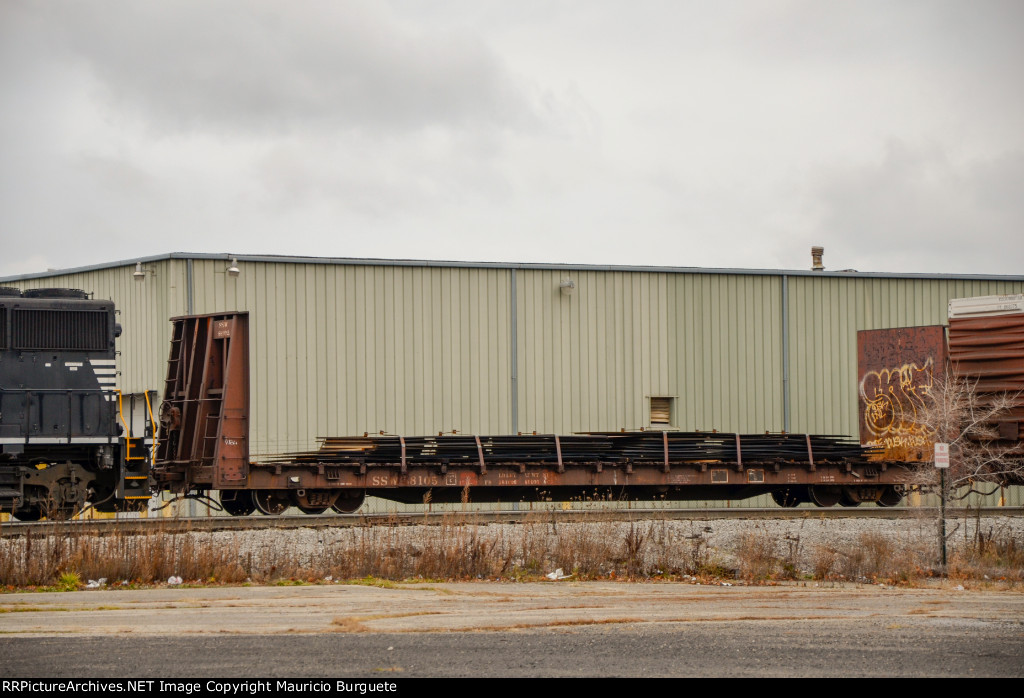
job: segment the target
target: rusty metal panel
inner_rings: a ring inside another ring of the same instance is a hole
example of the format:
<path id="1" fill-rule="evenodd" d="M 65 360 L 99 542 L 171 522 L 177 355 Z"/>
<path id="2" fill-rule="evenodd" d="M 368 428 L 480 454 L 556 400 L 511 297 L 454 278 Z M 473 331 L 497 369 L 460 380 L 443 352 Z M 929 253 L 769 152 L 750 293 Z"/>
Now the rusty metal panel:
<path id="1" fill-rule="evenodd" d="M 883 459 L 902 461 L 930 461 L 932 457 L 932 440 L 924 428 L 917 423 L 917 414 L 924 406 L 937 375 L 942 375 L 946 362 L 945 329 L 942 325 L 874 330 L 862 330 L 857 333 L 859 389 L 860 438 L 863 445 L 884 448 Z"/>
<path id="2" fill-rule="evenodd" d="M 495 463 L 482 473 L 477 466 L 466 464 L 448 464 L 442 469 L 432 464 L 412 464 L 403 472 L 398 464 L 358 465 L 343 465 L 331 477 L 299 464 L 254 465 L 250 477 L 250 487 L 256 489 L 283 490 L 302 488 L 308 491 L 339 489 L 366 490 L 371 496 L 392 497 L 388 490 L 399 488 L 419 488 L 420 492 L 411 501 L 420 501 L 429 489 L 433 501 L 457 501 L 462 487 L 483 488 L 472 493 L 473 501 L 516 501 L 527 494 L 523 488 L 615 488 L 615 498 L 631 499 L 730 498 L 721 487 L 759 487 L 753 494 L 767 493 L 771 488 L 799 485 L 872 487 L 906 483 L 906 468 L 885 463 L 817 464 L 813 468 L 806 462 L 793 462 L 776 468 L 774 464 L 751 469 L 728 463 L 673 463 L 667 473 L 660 464 L 630 464 L 609 463 L 600 469 L 577 463 L 568 466 L 561 472 L 553 465 Z M 712 490 L 691 497 L 671 494 L 668 488 L 701 488 L 719 488 L 717 494 Z M 558 492 L 550 491 L 550 499 L 558 499 Z"/>
<path id="3" fill-rule="evenodd" d="M 1016 396 L 1016 406 L 998 424 L 1000 438 L 1015 441 L 1024 438 L 1024 312 L 997 316 L 951 318 L 949 328 L 949 352 L 954 375 L 971 381 L 979 394 L 1009 393 Z"/>
<path id="4" fill-rule="evenodd" d="M 156 468 L 170 485 L 176 482 L 185 488 L 197 481 L 210 482 L 216 488 L 244 486 L 248 476 L 249 384 L 248 315 L 244 313 L 179 317 L 173 319 L 170 355 L 168 361 L 163 403 L 160 410 L 161 432 Z"/>

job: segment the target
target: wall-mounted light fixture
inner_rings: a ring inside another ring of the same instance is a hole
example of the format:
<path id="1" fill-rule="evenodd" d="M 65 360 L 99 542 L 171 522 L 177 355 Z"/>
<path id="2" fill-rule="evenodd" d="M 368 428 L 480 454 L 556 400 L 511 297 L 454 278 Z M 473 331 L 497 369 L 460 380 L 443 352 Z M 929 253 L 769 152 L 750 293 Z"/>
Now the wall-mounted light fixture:
<path id="1" fill-rule="evenodd" d="M 238 266 L 237 259 L 232 257 L 230 265 L 226 270 L 227 274 L 232 277 L 236 277 L 240 275 L 240 269 Z"/>
<path id="2" fill-rule="evenodd" d="M 575 286 L 575 281 L 569 278 L 565 278 L 560 282 L 559 287 L 563 295 L 571 296 L 574 293 L 576 285 Z"/>
<path id="3" fill-rule="evenodd" d="M 155 270 L 143 267 L 142 262 L 137 262 L 133 273 L 133 277 L 136 281 L 141 282 L 145 280 L 147 274 L 156 274 Z"/>

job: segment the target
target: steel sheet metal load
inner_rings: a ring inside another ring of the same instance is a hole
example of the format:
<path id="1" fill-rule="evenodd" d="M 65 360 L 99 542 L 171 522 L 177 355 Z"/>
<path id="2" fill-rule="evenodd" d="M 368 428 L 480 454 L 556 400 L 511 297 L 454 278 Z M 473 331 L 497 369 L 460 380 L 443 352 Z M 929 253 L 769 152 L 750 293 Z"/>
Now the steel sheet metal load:
<path id="1" fill-rule="evenodd" d="M 404 462 L 408 465 L 451 463 L 515 463 L 534 464 L 581 463 L 668 463 L 701 462 L 707 463 L 836 462 L 865 462 L 882 449 L 864 447 L 849 437 L 799 434 L 738 434 L 711 432 L 630 431 L 626 432 L 592 433 L 559 436 L 532 434 L 479 436 L 451 434 L 409 437 L 386 435 L 322 438 L 318 450 L 277 454 L 261 458 L 262 463 L 290 463 L 375 464 Z"/>

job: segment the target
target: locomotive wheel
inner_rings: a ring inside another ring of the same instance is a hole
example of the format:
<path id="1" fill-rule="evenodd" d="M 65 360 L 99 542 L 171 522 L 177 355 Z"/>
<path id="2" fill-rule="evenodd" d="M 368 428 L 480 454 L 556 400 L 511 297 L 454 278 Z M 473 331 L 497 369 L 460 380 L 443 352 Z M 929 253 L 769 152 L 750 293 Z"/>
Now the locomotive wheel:
<path id="1" fill-rule="evenodd" d="M 291 504 L 290 500 L 286 492 L 275 490 L 255 490 L 252 494 L 252 500 L 256 510 L 262 514 L 275 516 L 283 513 Z"/>
<path id="2" fill-rule="evenodd" d="M 772 490 L 771 495 L 772 499 L 778 506 L 786 508 L 794 508 L 806 500 L 803 495 L 802 488 L 784 488 Z"/>
<path id="3" fill-rule="evenodd" d="M 362 490 L 348 491 L 347 490 L 340 493 L 337 499 L 331 507 L 335 512 L 347 514 L 353 513 L 359 509 L 363 504 L 365 500 L 365 491 Z"/>
<path id="4" fill-rule="evenodd" d="M 233 516 L 246 516 L 252 514 L 256 508 L 252 494 L 244 490 L 221 490 L 219 493 L 219 500 L 225 512 Z"/>
<path id="5" fill-rule="evenodd" d="M 833 486 L 822 486 L 818 485 L 809 487 L 811 501 L 818 507 L 833 507 L 841 501 L 843 493 L 841 488 Z"/>
<path id="6" fill-rule="evenodd" d="M 899 505 L 902 501 L 903 497 L 903 492 L 894 486 L 888 486 L 883 489 L 882 494 L 876 502 L 877 505 L 883 507 L 891 507 Z"/>

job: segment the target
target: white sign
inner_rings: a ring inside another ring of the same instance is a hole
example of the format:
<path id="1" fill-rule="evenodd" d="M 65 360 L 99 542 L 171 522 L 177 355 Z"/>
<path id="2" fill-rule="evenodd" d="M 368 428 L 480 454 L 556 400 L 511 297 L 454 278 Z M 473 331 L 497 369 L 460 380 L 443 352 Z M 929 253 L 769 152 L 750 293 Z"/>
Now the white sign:
<path id="1" fill-rule="evenodd" d="M 934 463 L 936 468 L 949 468 L 949 443 L 934 443 Z"/>

